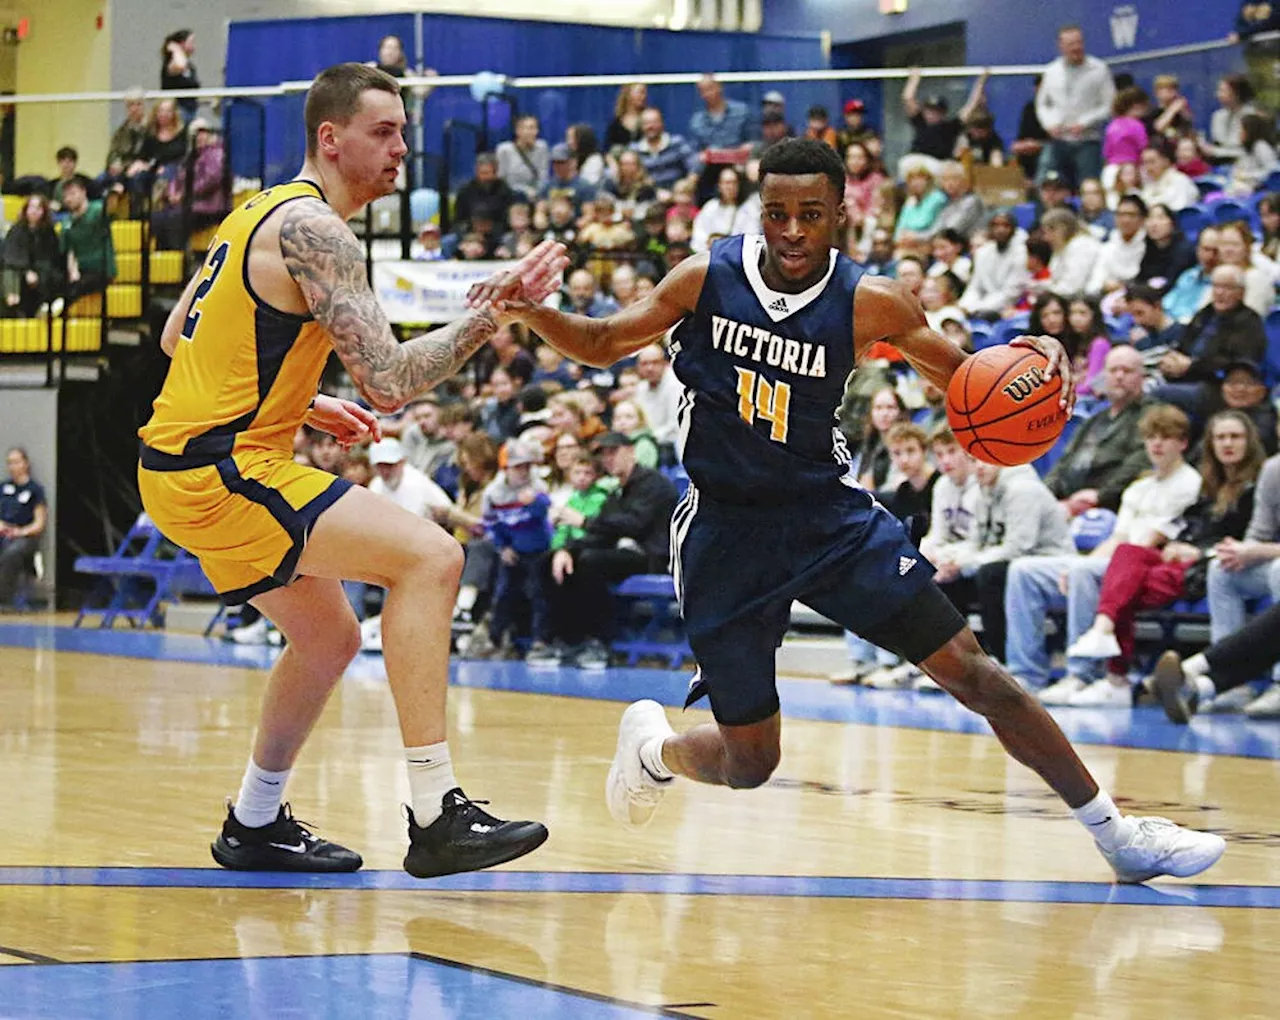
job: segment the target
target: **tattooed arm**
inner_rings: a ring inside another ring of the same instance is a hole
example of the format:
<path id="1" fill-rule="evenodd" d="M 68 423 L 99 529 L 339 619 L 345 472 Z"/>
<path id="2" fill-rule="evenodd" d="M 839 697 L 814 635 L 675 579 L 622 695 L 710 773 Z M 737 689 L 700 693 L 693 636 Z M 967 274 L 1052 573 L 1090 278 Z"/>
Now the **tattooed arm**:
<path id="1" fill-rule="evenodd" d="M 302 199 L 287 205 L 280 225 L 280 246 L 286 268 L 298 286 L 313 315 L 329 334 L 333 347 L 362 395 L 379 412 L 393 411 L 456 373 L 472 354 L 498 330 L 499 318 L 490 306 L 480 307 L 455 322 L 401 344 L 396 341 L 389 323 L 367 280 L 364 253 L 348 226 L 320 200 Z M 521 279 L 524 293 L 532 300 L 543 300 L 558 266 L 543 247 L 528 255 L 513 272 Z"/>

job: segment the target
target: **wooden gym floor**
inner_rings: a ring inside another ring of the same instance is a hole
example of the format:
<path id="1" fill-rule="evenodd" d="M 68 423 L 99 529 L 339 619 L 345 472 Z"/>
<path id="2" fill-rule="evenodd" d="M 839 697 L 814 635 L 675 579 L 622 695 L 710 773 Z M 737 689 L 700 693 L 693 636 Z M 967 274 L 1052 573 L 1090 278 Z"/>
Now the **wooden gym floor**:
<path id="1" fill-rule="evenodd" d="M 984 725 L 942 696 L 831 688 L 819 681 L 784 681 L 785 745 L 782 767 L 766 789 L 738 793 L 686 784 L 671 792 L 651 827 L 635 834 L 612 825 L 601 796 L 621 703 L 645 695 L 677 705 L 686 677 L 654 670 L 530 672 L 520 664 L 460 663 L 451 695 L 451 745 L 465 789 L 503 815 L 544 819 L 552 833 L 543 849 L 505 869 L 418 883 L 399 869 L 406 836 L 398 805 L 408 794 L 381 658 L 363 655 L 339 688 L 293 777 L 287 799 L 323 834 L 364 852 L 365 871 L 330 877 L 236 874 L 216 869 L 207 852 L 247 752 L 270 651 L 157 633 L 76 631 L 34 619 L 0 626 L 0 965 L 0 1018 L 59 1017 L 571 1018 L 658 1015 L 709 1018 L 1274 1017 L 1274 963 L 1280 948 L 1280 826 L 1275 822 L 1280 725 L 1217 717 L 1177 730 L 1155 710 L 1054 710 L 1102 781 L 1130 811 L 1161 814 L 1224 833 L 1229 853 L 1202 882 L 1116 888 L 1087 838 L 1032 775 L 1008 761 Z"/>

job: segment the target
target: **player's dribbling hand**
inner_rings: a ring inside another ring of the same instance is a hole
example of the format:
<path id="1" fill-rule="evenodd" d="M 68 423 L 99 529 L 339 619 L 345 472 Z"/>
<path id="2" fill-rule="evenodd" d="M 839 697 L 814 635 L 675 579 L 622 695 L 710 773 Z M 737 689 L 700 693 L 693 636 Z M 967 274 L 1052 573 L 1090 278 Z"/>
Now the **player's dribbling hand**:
<path id="1" fill-rule="evenodd" d="M 513 267 L 494 274 L 487 279 L 472 286 L 468 293 L 468 306 L 475 311 L 492 313 L 500 321 L 517 321 L 520 312 L 543 301 L 560 287 L 563 273 L 570 263 L 564 246 L 558 242 L 548 240 L 537 245 Z"/>
<path id="2" fill-rule="evenodd" d="M 1062 385 L 1059 403 L 1069 417 L 1073 412 L 1077 396 L 1071 361 L 1060 341 L 1053 337 L 1045 335 L 1036 336 L 1028 335 L 1021 335 L 1010 341 L 1010 346 L 1030 348 L 1036 350 L 1049 361 L 1045 374 L 1046 380 L 1052 378 L 1055 373 L 1061 375 Z"/>
<path id="3" fill-rule="evenodd" d="M 318 394 L 306 420 L 308 424 L 333 436 L 344 448 L 370 441 L 381 440 L 381 429 L 377 418 L 373 413 L 355 403 L 323 394 Z"/>

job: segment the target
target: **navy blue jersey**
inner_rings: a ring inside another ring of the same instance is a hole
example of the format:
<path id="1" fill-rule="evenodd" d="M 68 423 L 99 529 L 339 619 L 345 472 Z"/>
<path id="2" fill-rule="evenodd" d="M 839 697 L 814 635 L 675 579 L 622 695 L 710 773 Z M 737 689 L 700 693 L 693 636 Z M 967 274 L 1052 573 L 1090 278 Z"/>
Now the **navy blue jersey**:
<path id="1" fill-rule="evenodd" d="M 707 274 L 695 311 L 674 329 L 671 342 L 674 372 L 687 389 L 680 402 L 680 455 L 692 482 L 703 495 L 723 503 L 772 506 L 812 499 L 815 487 L 857 483 L 850 474 L 850 454 L 835 417 L 854 363 L 853 324 L 854 291 L 863 272 L 853 261 L 832 249 L 828 273 L 810 289 L 794 295 L 771 290 L 761 278 L 762 235 L 734 236 L 713 243 Z"/>

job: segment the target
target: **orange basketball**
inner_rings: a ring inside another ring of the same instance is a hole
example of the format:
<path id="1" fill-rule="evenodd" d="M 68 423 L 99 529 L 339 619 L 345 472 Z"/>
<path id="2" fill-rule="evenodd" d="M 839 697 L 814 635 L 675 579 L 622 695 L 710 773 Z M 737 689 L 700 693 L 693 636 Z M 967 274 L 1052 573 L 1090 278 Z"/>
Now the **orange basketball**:
<path id="1" fill-rule="evenodd" d="M 1046 381 L 1047 359 L 1034 349 L 1001 345 L 985 349 L 967 359 L 953 375 L 947 390 L 947 417 L 957 440 L 972 456 L 993 465 L 1012 466 L 1029 463 L 1050 450 L 1064 429 L 1068 417 L 1058 403 L 1062 385 L 1059 374 Z"/>

